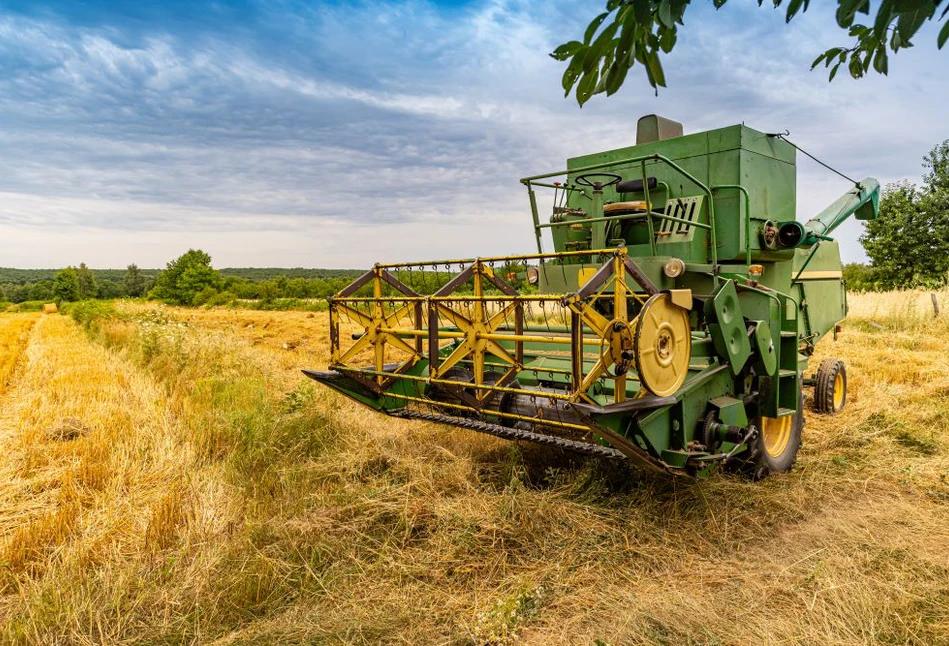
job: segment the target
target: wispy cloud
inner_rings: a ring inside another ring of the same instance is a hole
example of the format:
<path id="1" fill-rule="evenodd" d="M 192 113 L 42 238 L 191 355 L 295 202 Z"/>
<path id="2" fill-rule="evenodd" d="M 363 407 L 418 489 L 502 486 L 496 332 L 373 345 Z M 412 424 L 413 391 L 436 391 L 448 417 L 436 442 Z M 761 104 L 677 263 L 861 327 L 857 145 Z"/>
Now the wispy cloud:
<path id="1" fill-rule="evenodd" d="M 814 54 L 842 39 L 828 26 L 826 8 L 815 8 L 787 29 L 778 13 L 734 3 L 717 16 L 704 6 L 693 12 L 679 47 L 666 66 L 671 87 L 657 97 L 635 73 L 619 95 L 578 109 L 560 90 L 561 65 L 545 56 L 558 42 L 578 32 L 601 3 L 574 4 L 496 0 L 448 7 L 412 0 L 298 6 L 276 3 L 116 9 L 111 3 L 80 10 L 77 5 L 29 5 L 0 14 L 0 122 L 0 235 L 19 244 L 6 250 L 0 264 L 32 266 L 86 261 L 96 265 L 159 264 L 190 245 L 207 247 L 218 264 L 361 266 L 378 259 L 430 257 L 434 252 L 469 254 L 530 249 L 532 236 L 520 176 L 563 166 L 565 157 L 633 143 L 636 117 L 649 112 L 667 113 L 693 131 L 742 121 L 764 130 L 790 130 L 799 144 L 856 175 L 873 174 L 885 181 L 918 174 L 920 156 L 947 135 L 942 114 L 949 92 L 949 80 L 935 53 L 923 45 L 891 62 L 892 78 L 827 84 L 822 73 L 806 71 Z M 813 213 L 847 187 L 815 165 L 799 161 L 799 213 Z M 854 240 L 843 243 L 849 258 L 860 256 Z"/>

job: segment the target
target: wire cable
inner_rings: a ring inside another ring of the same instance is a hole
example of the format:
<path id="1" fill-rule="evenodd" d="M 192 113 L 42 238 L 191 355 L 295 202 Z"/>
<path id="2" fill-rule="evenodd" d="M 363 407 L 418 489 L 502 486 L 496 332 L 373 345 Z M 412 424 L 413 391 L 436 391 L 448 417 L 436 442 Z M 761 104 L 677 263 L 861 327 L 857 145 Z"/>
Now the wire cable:
<path id="1" fill-rule="evenodd" d="M 860 183 L 804 150 L 786 138 L 790 134 L 788 130 L 783 133 L 769 133 L 768 136 L 784 140 L 787 143 L 822 166 L 854 184 L 855 186 L 860 187 Z"/>

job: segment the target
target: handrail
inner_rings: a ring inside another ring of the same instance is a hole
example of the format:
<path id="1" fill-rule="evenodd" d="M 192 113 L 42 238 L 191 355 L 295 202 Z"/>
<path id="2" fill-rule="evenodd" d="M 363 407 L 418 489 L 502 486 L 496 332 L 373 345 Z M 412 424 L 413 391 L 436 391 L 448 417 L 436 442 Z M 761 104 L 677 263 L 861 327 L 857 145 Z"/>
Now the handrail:
<path id="1" fill-rule="evenodd" d="M 612 216 L 604 216 L 603 220 L 611 221 L 637 219 L 649 215 L 657 218 L 669 221 L 685 224 L 707 230 L 711 227 L 707 223 L 693 222 L 683 218 L 679 218 L 650 210 L 637 213 Z M 558 222 L 543 223 L 537 226 L 540 228 L 551 228 L 579 224 L 589 223 L 602 220 L 597 218 L 586 218 L 575 220 L 566 220 Z"/>
<path id="2" fill-rule="evenodd" d="M 740 191 L 744 195 L 745 201 L 745 231 L 746 253 L 746 264 L 750 265 L 752 260 L 751 245 L 751 236 L 750 195 L 746 188 L 739 184 L 733 184 L 729 185 L 719 185 L 711 187 L 711 191 L 731 189 Z"/>
<path id="3" fill-rule="evenodd" d="M 713 266 L 718 265 L 717 236 L 715 222 L 713 193 L 711 189 L 690 173 L 670 159 L 658 153 L 648 155 L 644 155 L 618 160 L 608 161 L 577 168 L 526 177 L 520 180 L 528 189 L 532 204 L 532 213 L 535 224 L 535 233 L 538 243 L 538 248 L 541 249 L 540 236 L 540 225 L 536 207 L 536 201 L 532 187 L 532 182 L 558 176 L 581 173 L 608 167 L 614 167 L 618 165 L 640 163 L 643 175 L 644 189 L 648 196 L 648 184 L 645 175 L 645 161 L 659 161 L 666 164 L 697 186 L 708 196 L 708 222 L 710 234 L 711 259 Z M 655 245 L 654 238 L 651 244 Z"/>
<path id="4" fill-rule="evenodd" d="M 525 260 L 555 258 L 570 256 L 597 255 L 612 256 L 618 252 L 625 253 L 625 247 L 609 248 L 578 251 L 570 251 L 498 256 L 488 256 L 472 258 L 432 260 L 396 263 L 379 263 L 373 266 L 379 269 L 404 268 L 414 268 L 424 266 L 456 265 L 464 263 L 468 264 L 476 262 L 487 263 L 517 260 Z"/>

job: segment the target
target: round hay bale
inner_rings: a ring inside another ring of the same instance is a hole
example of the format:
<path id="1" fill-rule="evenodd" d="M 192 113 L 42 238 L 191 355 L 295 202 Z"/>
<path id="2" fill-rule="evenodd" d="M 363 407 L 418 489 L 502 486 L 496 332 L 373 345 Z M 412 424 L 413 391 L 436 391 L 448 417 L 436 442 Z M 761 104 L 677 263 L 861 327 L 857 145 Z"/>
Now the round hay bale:
<path id="1" fill-rule="evenodd" d="M 58 313 L 58 306 L 54 303 L 48 303 L 43 305 L 43 314 L 54 314 Z"/>

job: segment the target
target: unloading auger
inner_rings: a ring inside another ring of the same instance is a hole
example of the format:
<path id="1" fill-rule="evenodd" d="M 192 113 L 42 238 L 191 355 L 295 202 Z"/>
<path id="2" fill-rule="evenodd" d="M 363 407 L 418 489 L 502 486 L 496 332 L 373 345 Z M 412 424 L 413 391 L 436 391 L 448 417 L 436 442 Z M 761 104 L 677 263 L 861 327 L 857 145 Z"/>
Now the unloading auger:
<path id="1" fill-rule="evenodd" d="M 795 222 L 796 148 L 779 135 L 767 135 L 741 125 L 684 136 L 678 123 L 652 115 L 639 120 L 636 146 L 569 159 L 565 170 L 525 178 L 537 246 L 536 254 L 376 265 L 329 300 L 331 370 L 305 374 L 371 408 L 394 416 L 445 423 L 510 439 L 530 441 L 601 457 L 622 459 L 648 469 L 679 474 L 702 475 L 718 464 L 731 463 L 756 479 L 792 468 L 799 447 L 803 422 L 803 386 L 811 386 L 817 411 L 837 413 L 846 402 L 846 370 L 841 360 L 824 360 L 812 380 L 803 378 L 816 343 L 844 319 L 847 308 L 838 244 L 828 235 L 850 216 L 869 221 L 877 216 L 879 184 L 867 177 L 806 225 Z M 553 191 L 550 219 L 541 222 L 538 189 Z M 544 232 L 549 232 L 554 252 L 543 251 Z"/>

